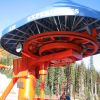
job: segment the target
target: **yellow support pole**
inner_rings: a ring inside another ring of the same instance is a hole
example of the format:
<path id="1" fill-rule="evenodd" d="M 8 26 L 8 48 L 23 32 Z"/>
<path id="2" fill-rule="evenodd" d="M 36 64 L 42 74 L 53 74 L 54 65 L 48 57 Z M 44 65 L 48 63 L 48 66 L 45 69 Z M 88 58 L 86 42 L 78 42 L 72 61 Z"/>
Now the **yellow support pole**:
<path id="1" fill-rule="evenodd" d="M 35 91 L 36 79 L 35 74 L 31 73 L 30 74 L 29 72 L 27 77 L 20 78 L 19 83 L 21 84 L 21 88 L 20 86 L 19 91 L 18 100 L 35 100 Z"/>
<path id="2" fill-rule="evenodd" d="M 17 78 L 13 78 L 6 89 L 5 90 L 1 96 L 0 100 L 5 100 L 8 95 L 13 87 L 17 81 L 18 79 Z"/>

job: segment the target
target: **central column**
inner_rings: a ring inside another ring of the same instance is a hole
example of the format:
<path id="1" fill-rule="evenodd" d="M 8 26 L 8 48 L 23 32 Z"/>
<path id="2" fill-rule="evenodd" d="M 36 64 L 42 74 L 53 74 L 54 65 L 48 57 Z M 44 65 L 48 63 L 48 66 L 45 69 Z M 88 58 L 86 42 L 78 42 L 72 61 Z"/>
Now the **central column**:
<path id="1" fill-rule="evenodd" d="M 19 84 L 18 82 L 19 86 L 19 91 L 18 100 L 35 100 L 35 92 L 36 80 L 35 73 L 31 72 L 32 73 L 29 72 L 27 77 L 24 77 L 19 79 Z"/>
<path id="2" fill-rule="evenodd" d="M 41 64 L 39 72 L 40 76 L 40 81 L 41 79 L 40 86 L 40 100 L 45 100 L 45 91 L 44 93 L 45 87 L 45 80 L 47 73 L 47 64 L 43 63 L 45 64 Z"/>

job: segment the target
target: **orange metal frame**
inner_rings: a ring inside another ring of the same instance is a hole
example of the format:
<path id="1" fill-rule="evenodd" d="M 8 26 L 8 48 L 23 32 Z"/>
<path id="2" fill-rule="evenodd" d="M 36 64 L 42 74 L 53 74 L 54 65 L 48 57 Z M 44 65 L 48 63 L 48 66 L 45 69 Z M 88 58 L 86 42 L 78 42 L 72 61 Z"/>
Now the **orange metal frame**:
<path id="1" fill-rule="evenodd" d="M 18 79 L 17 78 L 13 78 L 6 89 L 3 93 L 0 98 L 0 100 L 5 100 L 8 95 L 13 87 L 17 81 Z"/>

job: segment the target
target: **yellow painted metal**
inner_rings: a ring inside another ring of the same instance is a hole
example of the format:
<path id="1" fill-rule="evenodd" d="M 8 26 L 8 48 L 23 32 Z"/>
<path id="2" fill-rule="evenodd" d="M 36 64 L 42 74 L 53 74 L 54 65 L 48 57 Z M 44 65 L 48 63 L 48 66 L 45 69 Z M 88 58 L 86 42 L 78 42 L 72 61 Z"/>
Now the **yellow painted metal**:
<path id="1" fill-rule="evenodd" d="M 5 100 L 8 95 L 13 87 L 17 81 L 18 79 L 17 78 L 13 78 L 9 84 L 8 86 L 3 93 L 0 98 L 0 100 Z"/>
<path id="2" fill-rule="evenodd" d="M 26 77 L 28 74 L 28 70 L 26 70 L 18 72 L 18 74 L 14 74 L 13 72 L 13 77 L 18 78 L 22 77 Z"/>
<path id="3" fill-rule="evenodd" d="M 39 74 L 42 75 L 46 75 L 47 74 L 47 70 L 41 69 L 40 71 L 39 69 Z"/>
<path id="4" fill-rule="evenodd" d="M 19 91 L 18 100 L 35 100 L 35 91 L 36 79 L 34 74 L 33 73 L 29 73 L 27 77 L 20 78 L 19 80 L 22 85 L 21 86 L 19 89 Z"/>

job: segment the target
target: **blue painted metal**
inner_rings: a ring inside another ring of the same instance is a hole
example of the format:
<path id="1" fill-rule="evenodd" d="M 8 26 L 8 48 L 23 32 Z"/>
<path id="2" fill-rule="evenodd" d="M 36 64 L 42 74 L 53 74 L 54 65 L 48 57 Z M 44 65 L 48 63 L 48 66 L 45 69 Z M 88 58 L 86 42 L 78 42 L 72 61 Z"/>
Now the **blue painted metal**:
<path id="1" fill-rule="evenodd" d="M 47 26 L 46 22 L 44 20 L 49 20 L 49 21 L 53 19 L 53 17 L 56 21 L 59 20 L 55 17 L 57 16 L 62 19 L 60 19 L 62 23 L 62 24 L 66 22 L 63 22 L 62 17 L 65 17 L 63 18 L 64 20 L 66 16 L 70 17 L 68 18 L 69 20 L 68 22 L 69 26 L 68 24 L 69 29 L 71 27 L 74 25 L 71 26 L 70 23 L 74 23 L 75 16 L 77 20 L 81 20 L 83 16 L 84 18 L 84 20 L 88 21 L 88 19 L 90 20 L 90 24 L 87 23 L 86 27 L 85 28 L 83 24 L 83 30 L 78 30 L 78 32 L 85 30 L 83 31 L 86 31 L 86 29 L 89 33 L 90 35 L 91 28 L 96 28 L 99 33 L 100 31 L 100 26 L 99 28 L 100 22 L 100 12 L 99 12 L 95 10 L 81 5 L 77 3 L 75 3 L 70 0 L 61 0 L 61 1 L 53 3 L 53 4 L 48 7 L 43 9 L 40 11 L 36 13 L 31 14 L 33 15 L 28 16 L 25 18 L 16 23 L 15 23 L 8 27 L 2 32 L 1 43 L 1 44 L 5 50 L 6 49 L 9 52 L 16 55 L 20 56 L 21 54 L 22 53 L 17 53 L 16 51 L 16 47 L 19 42 L 22 44 L 23 44 L 23 43 L 29 36 L 37 34 L 36 32 L 32 34 L 32 32 L 30 33 L 31 29 L 30 31 L 29 29 L 27 33 L 27 27 L 31 27 L 31 23 L 33 23 L 34 25 L 33 29 L 36 28 L 38 32 L 38 28 L 35 24 L 36 24 L 36 20 L 38 22 L 40 26 L 40 31 L 42 26 L 42 28 L 45 27 L 46 29 L 50 29 L 51 24 Z M 98 36 L 97 40 L 100 42 L 100 36 Z M 83 21 L 78 27 L 79 28 L 83 23 Z M 73 22 L 71 22 L 71 17 L 73 21 Z M 43 26 L 44 22 L 45 22 L 45 26 Z M 55 29 L 51 29 L 54 31 L 55 31 Z M 100 50 L 97 52 L 98 54 L 100 51 Z M 77 27 L 76 29 L 76 30 L 73 31 L 77 31 Z M 51 27 L 54 28 L 54 27 L 55 26 Z M 42 30 L 41 34 L 43 32 Z M 48 19 L 51 18 L 50 20 Z M 73 30 L 68 30 L 71 31 Z M 50 23 L 52 23 L 51 21 Z M 55 23 L 54 21 L 53 23 Z M 59 24 L 59 22 L 57 23 Z M 59 27 L 59 25 L 57 26 Z M 79 18 L 81 19 L 78 19 Z M 98 24 L 95 24 L 96 23 Z"/>
<path id="2" fill-rule="evenodd" d="M 64 15 L 72 15 L 89 17 L 93 18 L 100 19 L 100 12 L 90 8 L 84 6 L 73 2 L 70 0 L 61 0 L 61 2 L 56 2 L 50 6 L 45 9 L 42 10 L 36 13 L 34 13 L 31 15 L 30 15 L 16 23 L 13 24 L 5 29 L 2 33 L 3 35 L 11 31 L 24 25 L 34 20 L 37 20 L 43 18 L 55 16 L 61 15 L 59 16 Z M 67 10 L 65 12 L 64 9 L 67 9 L 73 10 L 73 12 L 75 11 L 75 13 L 72 14 L 72 13 L 66 13 Z M 57 11 L 60 13 L 55 13 Z M 61 11 L 62 9 L 63 13 Z M 31 18 L 30 19 L 30 20 L 27 19 Z M 45 14 L 47 15 L 42 15 Z"/>

